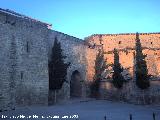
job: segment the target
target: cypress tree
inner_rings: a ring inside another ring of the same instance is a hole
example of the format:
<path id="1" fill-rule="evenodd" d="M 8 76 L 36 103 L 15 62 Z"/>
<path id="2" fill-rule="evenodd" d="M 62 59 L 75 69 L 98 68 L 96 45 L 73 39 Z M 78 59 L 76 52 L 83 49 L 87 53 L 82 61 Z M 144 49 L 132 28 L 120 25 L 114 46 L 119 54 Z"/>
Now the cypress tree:
<path id="1" fill-rule="evenodd" d="M 123 86 L 123 84 L 125 80 L 122 74 L 121 73 L 123 72 L 123 68 L 122 68 L 120 63 L 119 62 L 119 55 L 117 50 L 115 48 L 114 50 L 114 61 L 113 70 L 114 72 L 112 78 L 113 78 L 113 82 L 112 80 L 114 86 L 117 88 L 122 88 Z"/>
<path id="2" fill-rule="evenodd" d="M 61 44 L 58 42 L 57 38 L 55 38 L 54 45 L 52 49 L 51 58 L 51 60 L 49 62 L 49 88 L 51 90 L 56 90 L 61 89 L 64 82 L 66 81 L 67 69 L 70 65 L 70 63 L 64 63 L 64 59 L 67 57 L 63 55 L 62 52 L 63 52 L 61 48 Z"/>
<path id="3" fill-rule="evenodd" d="M 150 77 L 148 74 L 147 64 L 146 63 L 145 59 L 146 55 L 143 55 L 142 50 L 141 41 L 140 43 L 139 35 L 140 34 L 136 33 L 136 57 L 135 55 L 136 59 L 136 67 L 135 71 L 136 79 L 136 84 L 139 88 L 143 89 L 147 89 L 150 85 L 149 79 Z"/>
<path id="4" fill-rule="evenodd" d="M 103 78 L 102 74 L 106 68 L 106 64 L 104 60 L 104 56 L 103 51 L 99 49 L 99 51 L 96 57 L 95 64 L 95 71 L 94 80 L 92 84 L 91 85 L 91 95 L 94 97 L 98 97 L 99 92 L 100 82 Z"/>

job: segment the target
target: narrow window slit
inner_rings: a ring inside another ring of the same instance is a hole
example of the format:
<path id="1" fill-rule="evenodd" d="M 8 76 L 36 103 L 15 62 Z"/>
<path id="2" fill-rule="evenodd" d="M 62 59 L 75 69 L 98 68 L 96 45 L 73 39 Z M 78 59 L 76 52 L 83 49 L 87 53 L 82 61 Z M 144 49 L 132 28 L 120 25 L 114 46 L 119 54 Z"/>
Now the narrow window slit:
<path id="1" fill-rule="evenodd" d="M 26 45 L 27 49 L 27 54 L 29 51 L 29 42 L 27 40 L 27 47 Z"/>
<path id="2" fill-rule="evenodd" d="M 21 81 L 23 78 L 23 72 L 21 70 Z"/>

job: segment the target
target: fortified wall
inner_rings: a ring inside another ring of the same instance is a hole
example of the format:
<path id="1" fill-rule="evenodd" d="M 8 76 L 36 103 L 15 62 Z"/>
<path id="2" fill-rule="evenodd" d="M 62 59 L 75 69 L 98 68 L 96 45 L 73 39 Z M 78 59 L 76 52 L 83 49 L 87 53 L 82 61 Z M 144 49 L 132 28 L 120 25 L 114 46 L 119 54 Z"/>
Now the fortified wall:
<path id="1" fill-rule="evenodd" d="M 1 41 L 0 48 L 0 102 L 0 106 L 1 110 L 14 109 L 16 105 L 21 105 L 42 104 L 46 104 L 47 106 L 48 100 L 48 51 L 47 47 L 48 31 L 48 24 L 42 23 L 38 21 L 19 14 L 15 13 L 11 11 L 0 9 L 0 43 Z"/>
<path id="2" fill-rule="evenodd" d="M 112 77 L 113 71 L 112 67 L 114 60 L 114 56 L 113 51 L 115 47 L 118 50 L 119 54 L 120 63 L 124 69 L 122 73 L 126 80 L 130 81 L 124 85 L 121 96 L 125 97 L 125 99 L 129 99 L 131 102 L 137 95 L 138 97 L 142 96 L 142 92 L 135 85 L 135 74 L 134 76 L 135 70 L 135 48 L 136 34 L 134 33 L 128 33 L 126 34 L 98 34 L 87 37 L 86 39 L 91 47 L 91 48 L 96 49 L 103 48 L 105 55 L 104 53 L 104 58 L 109 66 L 107 69 L 108 70 L 108 74 L 106 75 L 104 80 L 103 80 L 101 85 L 102 89 L 102 93 L 104 98 L 107 97 L 111 99 L 111 95 L 113 97 L 118 96 L 116 91 L 117 91 L 112 84 L 110 80 Z M 160 88 L 159 90 L 160 82 L 160 33 L 139 33 L 139 37 L 142 47 L 143 51 L 142 51 L 146 56 L 145 61 L 146 59 L 148 69 L 148 73 L 152 76 L 150 80 L 151 86 L 147 93 L 146 91 L 146 96 L 150 95 L 149 97 L 155 98 L 153 97 L 158 96 L 154 102 L 156 101 L 158 104 L 158 99 L 160 99 Z M 90 80 L 92 80 L 94 75 L 94 69 L 93 69 L 88 68 L 90 69 Z M 90 64 L 91 67 L 93 68 L 95 59 L 91 59 Z M 132 100 L 131 100 L 131 96 L 132 96 Z M 134 102 L 137 101 L 136 99 Z"/>
<path id="3" fill-rule="evenodd" d="M 51 54 L 51 49 L 52 49 L 55 38 L 61 43 L 61 46 L 63 50 L 63 55 L 67 56 L 66 57 L 65 62 L 67 62 L 71 63 L 67 71 L 67 79 L 68 83 L 65 82 L 63 85 L 62 89 L 58 91 L 58 101 L 66 100 L 70 98 L 71 89 L 71 85 L 70 84 L 72 80 L 72 76 L 75 71 L 78 71 L 80 75 L 81 79 L 81 81 L 77 81 L 76 84 L 79 84 L 73 90 L 77 96 L 78 97 L 85 97 L 87 88 L 86 90 L 87 83 L 86 85 L 87 80 L 86 71 L 86 51 L 88 48 L 88 46 L 86 46 L 84 41 L 81 39 L 71 36 L 68 35 L 57 31 L 51 30 L 50 30 L 48 42 L 49 54 L 49 59 Z M 52 93 L 50 96 L 54 96 Z"/>
<path id="4" fill-rule="evenodd" d="M 59 99 L 65 100 L 70 98 L 70 83 L 72 74 L 74 71 L 78 71 L 81 77 L 81 81 L 77 82 L 80 84 L 79 87 L 81 89 L 75 89 L 75 91 L 78 91 L 80 97 L 84 97 L 86 92 L 85 91 L 86 71 L 86 67 L 85 63 L 86 61 L 85 54 L 88 47 L 83 43 L 86 43 L 82 40 L 57 31 L 51 30 L 51 25 L 23 15 L 17 13 L 9 10 L 0 9 L 0 42 L 1 40 L 0 49 L 0 94 L 0 111 L 14 109 L 18 106 L 33 105 L 48 105 L 50 95 L 49 86 L 48 66 L 48 62 L 50 59 L 51 51 L 55 38 L 60 42 L 63 50 L 63 53 L 66 57 L 65 62 L 70 62 L 71 64 L 67 72 L 67 80 L 68 82 L 63 85 L 62 89 L 58 91 L 57 95 Z"/>
<path id="5" fill-rule="evenodd" d="M 132 33 L 128 34 L 105 34 L 93 35 L 87 38 L 87 39 L 91 46 L 95 46 L 93 47 L 96 48 L 100 46 L 103 46 L 103 49 L 105 53 L 105 57 L 107 64 L 113 64 L 114 57 L 113 55 L 113 51 L 115 47 L 119 52 L 120 62 L 123 68 L 128 71 L 128 74 L 133 77 L 134 60 L 135 48 L 135 44 L 136 34 Z M 139 37 L 142 45 L 143 51 L 144 54 L 148 56 L 146 58 L 149 74 L 152 75 L 154 77 L 159 77 L 160 75 L 160 37 L 160 33 L 139 33 Z M 93 72 L 94 74 L 94 69 Z"/>
<path id="6" fill-rule="evenodd" d="M 106 63 L 112 65 L 113 63 L 113 50 L 114 48 L 118 49 L 120 57 L 120 62 L 123 67 L 125 71 L 124 76 L 128 76 L 126 78 L 131 78 L 131 81 L 134 81 L 134 63 L 135 41 L 136 34 L 113 34 L 97 35 L 93 35 L 89 37 L 85 40 L 80 39 L 51 29 L 52 25 L 48 24 L 32 18 L 14 12 L 9 10 L 0 9 L 0 77 L 0 111 L 14 109 L 19 105 L 23 106 L 28 105 L 48 105 L 50 99 L 53 100 L 54 94 L 49 89 L 48 63 L 50 60 L 51 52 L 54 42 L 55 38 L 60 42 L 63 50 L 63 54 L 67 57 L 64 62 L 70 62 L 71 64 L 67 72 L 67 82 L 64 83 L 62 89 L 57 92 L 57 96 L 58 100 L 66 100 L 70 98 L 72 93 L 78 97 L 84 97 L 89 96 L 90 92 L 89 86 L 93 79 L 95 73 L 94 68 L 95 63 L 96 55 L 99 49 L 103 47 L 105 54 Z M 154 88 L 156 96 L 160 95 L 159 85 L 160 67 L 160 33 L 141 33 L 140 36 L 141 43 L 143 47 L 143 53 L 147 55 L 146 59 L 149 72 L 152 76 L 152 82 L 153 84 L 151 88 Z M 113 89 L 112 84 L 104 80 L 104 82 L 102 85 L 102 93 L 104 98 L 109 95 L 112 95 Z M 124 89 L 124 91 L 131 91 L 132 93 L 127 94 L 130 98 L 131 94 L 137 93 L 132 83 L 134 82 L 129 82 Z M 111 77 L 112 71 L 112 66 L 110 66 L 111 75 L 110 73 L 106 78 L 107 79 Z M 75 74 L 78 74 L 79 80 L 75 79 Z M 146 94 L 153 94 L 150 92 Z M 109 90 L 110 94 L 107 93 Z M 72 83 L 74 83 L 72 87 Z"/>

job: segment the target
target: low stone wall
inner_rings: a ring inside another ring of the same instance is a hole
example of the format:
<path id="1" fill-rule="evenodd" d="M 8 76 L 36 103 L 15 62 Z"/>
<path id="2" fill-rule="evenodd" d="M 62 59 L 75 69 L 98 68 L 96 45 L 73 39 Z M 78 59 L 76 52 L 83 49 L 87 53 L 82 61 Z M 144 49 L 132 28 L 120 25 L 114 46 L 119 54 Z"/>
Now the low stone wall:
<path id="1" fill-rule="evenodd" d="M 150 84 L 150 88 L 149 88 L 146 90 L 142 90 L 138 88 L 137 87 L 134 82 L 133 85 L 133 89 L 130 95 L 130 102 L 136 103 L 139 104 L 160 104 L 160 81 L 158 80 L 153 80 L 155 81 L 151 81 Z"/>
<path id="2" fill-rule="evenodd" d="M 160 104 L 160 81 L 152 81 L 150 82 L 151 86 L 146 90 L 142 90 L 138 88 L 137 87 L 133 81 L 132 81 L 125 83 L 122 89 L 118 89 L 114 87 L 111 81 L 102 81 L 100 87 L 100 98 L 103 99 L 111 100 L 116 101 L 122 101 L 131 103 L 136 104 Z"/>

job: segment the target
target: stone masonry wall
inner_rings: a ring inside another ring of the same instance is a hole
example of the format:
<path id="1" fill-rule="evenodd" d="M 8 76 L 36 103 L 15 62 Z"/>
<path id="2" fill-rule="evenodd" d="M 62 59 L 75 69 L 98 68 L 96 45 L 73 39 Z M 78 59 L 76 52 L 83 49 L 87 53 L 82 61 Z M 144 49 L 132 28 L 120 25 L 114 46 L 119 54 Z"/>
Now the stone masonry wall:
<path id="1" fill-rule="evenodd" d="M 60 43 L 63 50 L 63 54 L 68 57 L 65 60 L 65 62 L 70 62 L 71 64 L 71 65 L 68 69 L 67 75 L 67 79 L 68 83 L 64 83 L 64 84 L 61 90 L 58 91 L 58 94 L 59 98 L 57 99 L 65 100 L 70 98 L 70 82 L 72 73 L 76 70 L 78 70 L 79 71 L 83 82 L 82 83 L 82 97 L 85 97 L 86 92 L 85 88 L 86 84 L 86 60 L 85 53 L 87 46 L 84 45 L 84 41 L 80 39 L 76 38 L 72 36 L 67 35 L 63 33 L 52 30 L 53 31 L 50 31 L 49 46 L 49 58 L 51 54 L 51 49 L 52 49 L 55 38 L 57 38 Z"/>
<path id="2" fill-rule="evenodd" d="M 0 37 L 1 43 L 0 48 L 1 52 L 0 61 L 0 83 L 1 81 L 0 88 L 0 110 L 4 110 L 13 109 L 18 105 L 23 105 L 48 104 L 48 92 L 50 93 L 48 88 L 49 84 L 48 67 L 48 60 L 50 59 L 51 51 L 56 36 L 61 45 L 63 50 L 63 54 L 67 56 L 65 61 L 72 63 L 68 70 L 67 75 L 67 79 L 68 83 L 64 83 L 62 89 L 58 91 L 58 99 L 65 100 L 70 98 L 70 82 L 72 74 L 75 70 L 79 71 L 82 80 L 81 84 L 82 90 L 81 88 L 82 97 L 86 97 L 86 85 L 87 87 L 86 80 L 87 82 L 86 73 L 86 59 L 85 54 L 88 46 L 86 46 L 84 41 L 75 37 L 67 35 L 63 33 L 52 30 L 49 29 L 50 25 L 28 17 L 23 15 L 21 15 L 12 11 L 0 9 Z"/>
<path id="3" fill-rule="evenodd" d="M 120 62 L 124 68 L 128 70 L 131 75 L 133 76 L 133 65 L 134 61 L 135 43 L 135 39 L 136 35 L 134 34 L 107 34 L 105 35 L 94 35 L 88 38 L 89 39 L 88 42 L 93 45 L 95 43 L 97 46 L 100 45 L 100 38 L 102 41 L 103 47 L 106 54 L 105 55 L 105 59 L 106 59 L 108 64 L 113 64 L 113 52 L 114 48 L 118 49 L 120 57 Z M 159 77 L 160 75 L 160 42 L 159 44 L 160 37 L 160 33 L 140 33 L 140 35 L 139 35 L 143 49 L 143 53 L 147 55 L 146 59 L 149 72 L 149 74 L 153 75 L 155 77 Z"/>
<path id="4" fill-rule="evenodd" d="M 93 35 L 87 38 L 88 44 L 96 49 L 100 46 L 103 46 L 103 48 L 105 52 L 104 59 L 106 59 L 106 64 L 112 65 L 114 61 L 114 56 L 113 51 L 115 47 L 118 50 L 119 54 L 120 62 L 125 71 L 121 74 L 123 74 L 125 78 L 129 80 L 129 83 L 126 84 L 121 92 L 122 93 L 125 93 L 125 96 L 130 102 L 132 97 L 133 102 L 137 102 L 137 99 L 134 100 L 133 98 L 135 98 L 138 96 L 142 96 L 143 92 L 143 91 L 139 90 L 135 85 L 135 81 L 134 77 L 135 77 L 134 73 L 135 59 L 134 61 L 135 47 L 135 41 L 136 35 L 134 34 L 107 34 L 105 35 Z M 155 100 L 152 100 L 152 102 L 155 101 L 160 98 L 160 94 L 159 87 L 156 86 L 160 86 L 160 42 L 159 44 L 160 38 L 160 33 L 140 33 L 139 36 L 143 49 L 143 53 L 147 55 L 146 60 L 149 74 L 152 75 L 151 80 L 151 86 L 149 90 L 145 91 L 145 95 L 149 97 L 154 96 Z M 110 66 L 109 69 L 111 73 L 107 76 L 106 75 L 106 80 L 108 81 L 102 81 L 102 87 L 101 91 L 102 97 L 106 96 L 103 94 L 107 94 L 106 97 L 111 96 L 118 96 L 120 93 L 114 92 L 117 91 L 111 83 L 111 82 L 107 80 L 108 76 L 112 78 L 112 70 L 113 72 L 112 66 Z M 90 78 L 92 79 L 94 75 L 94 69 L 90 69 Z M 90 66 L 94 67 L 93 63 L 90 63 Z M 139 97 L 138 99 L 143 99 Z M 91 56 L 93 56 L 92 53 Z"/>
<path id="5" fill-rule="evenodd" d="M 52 25 L 47 24 L 20 14 L 11 11 L 0 9 L 0 42 L 1 40 L 0 49 L 0 111 L 3 110 L 14 109 L 18 105 L 32 105 L 39 104 L 48 105 L 48 96 L 53 98 L 52 90 L 50 95 L 49 87 L 48 64 L 48 60 L 50 60 L 51 51 L 55 38 L 60 42 L 63 50 L 63 54 L 68 57 L 64 61 L 72 63 L 67 72 L 67 82 L 63 85 L 62 89 L 57 92 L 58 100 L 66 100 L 70 98 L 70 84 L 72 73 L 77 70 L 81 76 L 81 97 L 89 96 L 90 92 L 89 84 L 93 81 L 94 73 L 94 68 L 96 56 L 99 48 L 103 46 L 105 53 L 105 58 L 108 64 L 113 64 L 113 49 L 116 48 L 118 49 L 120 57 L 120 62 L 125 70 L 124 75 L 132 79 L 129 83 L 125 84 L 124 90 L 117 94 L 121 95 L 121 93 L 126 93 L 126 90 L 131 92 L 126 94 L 128 101 L 132 96 L 137 96 L 142 95 L 142 91 L 139 91 L 134 85 L 134 64 L 135 42 L 136 34 L 115 34 L 97 35 L 93 35 L 83 40 L 65 34 L 60 32 L 49 29 Z M 159 102 L 160 90 L 159 92 L 160 80 L 160 33 L 141 33 L 140 38 L 143 49 L 143 53 L 147 55 L 146 59 L 149 72 L 152 76 L 152 79 L 150 91 L 145 94 L 155 97 L 155 101 Z M 102 81 L 101 92 L 103 97 L 107 97 L 109 95 L 105 95 L 107 89 L 111 90 L 110 94 L 111 93 L 115 93 L 115 88 L 107 81 Z M 109 67 L 110 71 L 112 71 L 112 67 Z"/>
<path id="6" fill-rule="evenodd" d="M 1 10 L 0 13 L 0 42 L 1 40 L 0 49 L 1 53 L 0 58 L 0 90 L 0 107 L 4 110 L 13 108 L 17 105 L 21 105 L 42 104 L 48 104 L 48 53 L 47 49 L 48 29 L 46 24 L 34 21 L 31 19 L 25 19 L 22 17 L 15 14 L 11 14 Z"/>

